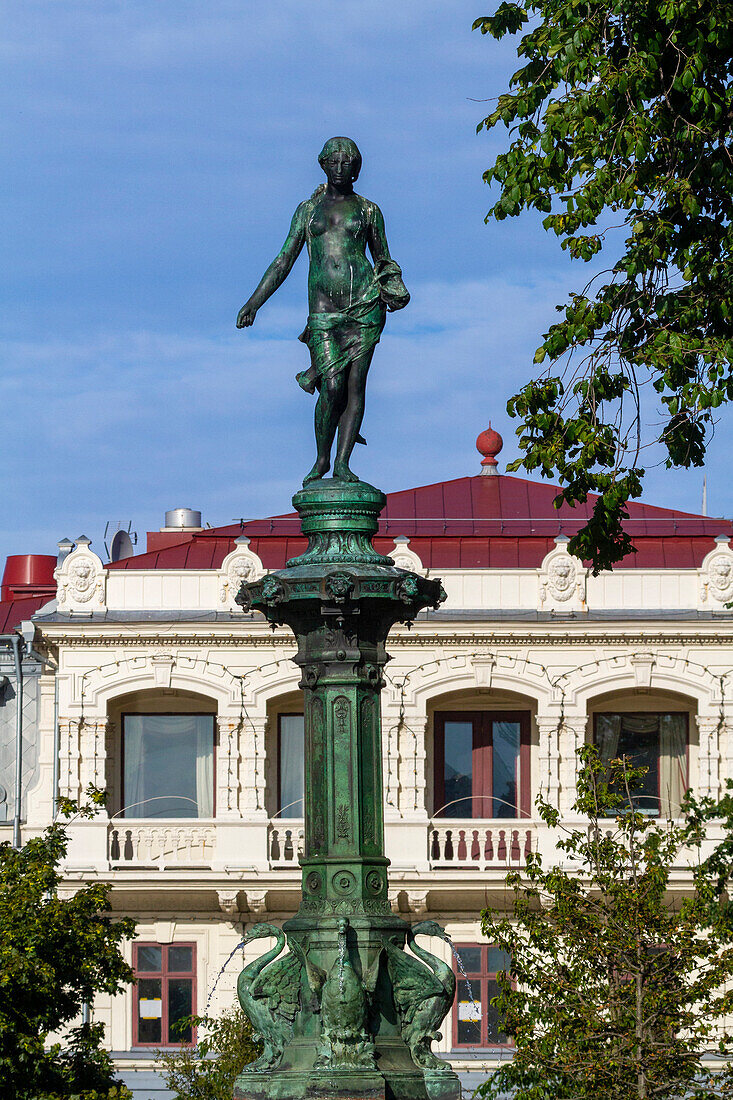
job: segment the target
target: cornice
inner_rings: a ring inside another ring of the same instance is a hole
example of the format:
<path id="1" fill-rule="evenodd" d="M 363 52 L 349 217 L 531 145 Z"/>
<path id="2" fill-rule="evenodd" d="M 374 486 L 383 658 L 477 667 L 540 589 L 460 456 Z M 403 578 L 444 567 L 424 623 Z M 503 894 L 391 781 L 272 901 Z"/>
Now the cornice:
<path id="1" fill-rule="evenodd" d="M 673 646 L 718 646 L 733 647 L 733 631 L 724 633 L 664 632 L 657 630 L 641 631 L 637 628 L 632 631 L 623 631 L 583 633 L 579 631 L 563 633 L 534 631 L 522 632 L 423 633 L 397 634 L 387 639 L 390 649 L 415 649 L 439 646 L 456 648 L 490 646 L 535 647 L 539 645 L 551 647 L 568 646 L 580 647 L 613 645 L 636 646 L 660 645 Z M 174 646 L 232 648 L 295 648 L 295 640 L 291 634 L 275 633 L 265 635 L 175 634 L 167 631 L 163 633 L 68 634 L 46 635 L 46 643 L 53 648 L 170 648 Z"/>

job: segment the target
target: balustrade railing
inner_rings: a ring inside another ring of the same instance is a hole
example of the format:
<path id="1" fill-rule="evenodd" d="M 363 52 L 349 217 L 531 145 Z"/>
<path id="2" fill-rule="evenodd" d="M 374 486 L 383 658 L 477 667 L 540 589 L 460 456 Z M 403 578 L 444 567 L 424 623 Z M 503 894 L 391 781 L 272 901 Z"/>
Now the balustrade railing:
<path id="1" fill-rule="evenodd" d="M 490 821 L 448 819 L 441 821 L 435 820 L 430 823 L 428 833 L 428 858 L 432 868 L 454 867 L 459 866 L 469 869 L 485 869 L 525 863 L 527 854 L 532 850 L 535 837 L 535 827 L 533 823 L 506 820 Z"/>
<path id="2" fill-rule="evenodd" d="M 123 867 L 205 867 L 211 864 L 214 855 L 216 835 L 215 825 L 198 822 L 136 822 L 118 819 L 108 827 L 108 859 L 113 865 Z"/>
<path id="3" fill-rule="evenodd" d="M 268 827 L 268 859 L 271 867 L 298 868 L 298 858 L 303 855 L 304 843 L 304 828 L 303 821 L 299 819 L 277 819 Z"/>

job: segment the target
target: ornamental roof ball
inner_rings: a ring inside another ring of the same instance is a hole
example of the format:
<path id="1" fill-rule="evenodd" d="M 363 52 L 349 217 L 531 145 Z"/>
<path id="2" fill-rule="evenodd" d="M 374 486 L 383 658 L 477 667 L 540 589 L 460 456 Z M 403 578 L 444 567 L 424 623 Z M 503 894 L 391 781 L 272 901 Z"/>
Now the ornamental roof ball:
<path id="1" fill-rule="evenodd" d="M 483 474 L 494 474 L 498 465 L 496 457 L 503 448 L 503 440 L 500 434 L 491 427 L 490 420 L 488 428 L 480 433 L 476 441 L 477 450 L 484 456 L 481 465 Z"/>

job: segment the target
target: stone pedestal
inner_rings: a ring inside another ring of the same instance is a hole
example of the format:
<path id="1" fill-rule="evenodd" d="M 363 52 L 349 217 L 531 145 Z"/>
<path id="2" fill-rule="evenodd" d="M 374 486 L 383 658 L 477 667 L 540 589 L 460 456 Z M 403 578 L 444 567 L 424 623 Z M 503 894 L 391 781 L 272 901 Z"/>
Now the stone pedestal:
<path id="1" fill-rule="evenodd" d="M 455 981 L 450 967 L 416 942 L 418 934 L 445 936 L 433 921 L 410 927 L 392 911 L 388 897 L 388 863 L 384 851 L 380 697 L 388 631 L 397 622 L 410 622 L 424 606 L 437 606 L 445 597 L 440 583 L 397 568 L 371 545 L 385 497 L 371 485 L 323 480 L 312 483 L 293 498 L 310 546 L 283 570 L 243 587 L 236 601 L 246 609 L 260 610 L 272 624 L 287 624 L 297 637 L 305 718 L 305 850 L 302 865 L 302 898 L 298 914 L 280 930 L 263 924 L 249 930 L 248 937 L 276 936 L 276 947 L 241 972 L 238 987 L 240 1002 L 265 1042 L 263 1056 L 237 1079 L 234 1095 L 239 1100 L 288 1100 L 303 1097 L 457 1100 L 461 1087 L 450 1066 L 432 1053 L 430 1046 L 454 998 Z"/>

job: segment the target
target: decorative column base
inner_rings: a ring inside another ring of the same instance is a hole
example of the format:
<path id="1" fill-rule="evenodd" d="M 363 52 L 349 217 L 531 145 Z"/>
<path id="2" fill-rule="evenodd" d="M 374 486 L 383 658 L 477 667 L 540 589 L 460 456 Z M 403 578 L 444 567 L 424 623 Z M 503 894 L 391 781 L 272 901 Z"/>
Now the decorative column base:
<path id="1" fill-rule="evenodd" d="M 446 937 L 435 921 L 409 927 L 390 907 L 384 841 L 380 695 L 388 632 L 397 621 L 411 622 L 420 611 L 445 599 L 440 583 L 397 568 L 370 545 L 386 498 L 372 486 L 323 480 L 310 484 L 293 498 L 310 545 L 289 567 L 243 587 L 236 602 L 262 612 L 271 623 L 290 625 L 298 641 L 297 663 L 301 669 L 305 719 L 305 853 L 302 861 L 302 897 L 298 914 L 281 929 L 265 924 L 249 929 L 247 938 L 276 937 L 277 947 L 243 969 L 238 982 L 239 1001 L 263 1040 L 263 1055 L 240 1075 L 234 1089 L 235 1100 L 296 1100 L 321 1097 L 337 1100 L 459 1100 L 460 1084 L 450 1065 L 432 1053 L 431 1046 L 455 996 L 453 969 L 415 942 L 418 935 Z"/>

